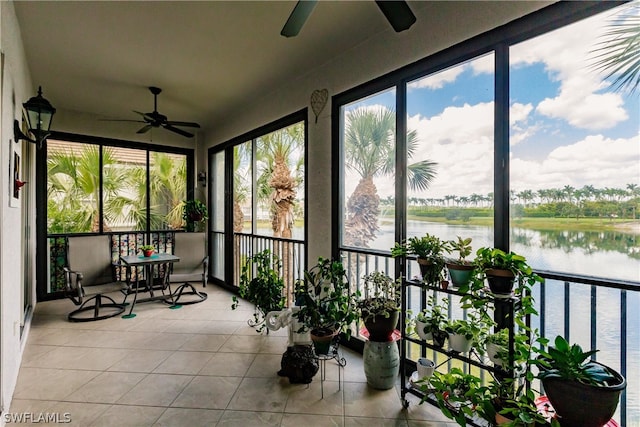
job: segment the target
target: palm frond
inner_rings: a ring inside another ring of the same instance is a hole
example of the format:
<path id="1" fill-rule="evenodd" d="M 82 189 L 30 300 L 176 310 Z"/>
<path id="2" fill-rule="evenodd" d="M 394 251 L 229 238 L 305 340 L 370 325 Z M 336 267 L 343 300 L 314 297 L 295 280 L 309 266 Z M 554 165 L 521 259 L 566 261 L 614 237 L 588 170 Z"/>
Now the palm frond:
<path id="1" fill-rule="evenodd" d="M 597 48 L 592 51 L 595 55 L 591 66 L 596 70 L 604 74 L 605 79 L 613 78 L 612 89 L 619 91 L 627 91 L 633 95 L 640 82 L 640 2 L 635 1 L 622 6 L 616 15 L 612 17 L 606 31 L 600 36 L 603 40 L 597 44 Z"/>

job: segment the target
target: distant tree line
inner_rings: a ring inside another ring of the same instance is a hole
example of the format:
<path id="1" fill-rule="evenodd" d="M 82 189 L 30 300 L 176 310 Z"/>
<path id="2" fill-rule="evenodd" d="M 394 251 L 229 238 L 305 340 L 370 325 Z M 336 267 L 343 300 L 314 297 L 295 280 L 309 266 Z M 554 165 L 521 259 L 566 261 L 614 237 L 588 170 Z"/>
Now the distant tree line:
<path id="1" fill-rule="evenodd" d="M 511 191 L 511 204 L 512 216 L 519 217 L 615 217 L 636 219 L 640 208 L 640 187 L 636 184 L 627 184 L 625 188 L 597 188 L 591 185 L 586 185 L 581 188 L 577 188 L 567 185 L 561 188 L 534 190 Z M 475 193 L 467 196 L 448 195 L 438 198 L 424 198 L 412 197 L 408 198 L 408 207 L 411 215 L 430 217 L 444 217 L 451 220 L 456 219 L 467 220 L 471 217 L 491 216 L 491 210 L 494 201 L 493 192 L 485 195 Z M 380 200 L 381 205 L 392 209 L 396 200 L 391 196 Z"/>

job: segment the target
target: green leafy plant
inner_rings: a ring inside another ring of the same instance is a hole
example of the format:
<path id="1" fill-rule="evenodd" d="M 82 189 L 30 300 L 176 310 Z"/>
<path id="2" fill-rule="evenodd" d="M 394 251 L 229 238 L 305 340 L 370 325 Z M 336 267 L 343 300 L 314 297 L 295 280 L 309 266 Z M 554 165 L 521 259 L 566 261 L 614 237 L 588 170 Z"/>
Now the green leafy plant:
<path id="1" fill-rule="evenodd" d="M 511 252 L 507 253 L 500 249 L 496 248 L 481 247 L 476 252 L 476 257 L 474 263 L 480 270 L 485 271 L 488 269 L 496 269 L 509 270 L 514 276 L 531 277 L 536 277 L 532 270 L 532 268 L 528 265 L 524 256 Z"/>
<path id="2" fill-rule="evenodd" d="M 183 201 L 183 219 L 186 225 L 185 227 L 187 231 L 191 232 L 195 231 L 196 225 L 202 223 L 208 219 L 208 213 L 206 205 L 202 201 L 195 199 L 190 200 Z"/>
<path id="3" fill-rule="evenodd" d="M 444 325 L 447 320 L 447 314 L 448 302 L 447 298 L 442 298 L 441 302 L 439 302 L 434 295 L 429 295 L 427 302 L 427 308 L 418 313 L 415 320 L 424 324 L 424 326 L 420 325 L 420 327 L 414 320 L 415 328 L 422 327 L 422 332 L 425 334 L 431 334 L 435 345 L 442 346 L 448 334 L 444 330 Z M 416 333 L 420 333 L 419 332 L 416 328 Z"/>
<path id="4" fill-rule="evenodd" d="M 429 378 L 428 382 L 420 386 L 421 390 L 427 395 L 433 390 L 434 395 L 437 401 L 437 405 L 445 416 L 456 421 L 461 426 L 466 426 L 467 418 L 473 417 L 479 404 L 488 398 L 488 388 L 481 385 L 481 381 L 479 377 L 470 374 L 466 374 L 459 368 L 455 367 L 446 373 L 435 371 L 432 377 Z"/>
<path id="5" fill-rule="evenodd" d="M 278 274 L 282 269 L 282 263 L 278 256 L 274 254 L 269 250 L 265 250 L 255 254 L 246 260 L 241 270 L 239 290 L 239 296 L 247 300 L 255 305 L 255 309 L 253 314 L 253 318 L 248 321 L 249 325 L 256 328 L 257 332 L 262 332 L 265 327 L 265 315 L 271 311 L 277 311 L 282 310 L 285 306 L 285 299 L 283 294 L 284 284 L 284 279 Z M 239 301 L 237 297 L 233 295 L 231 308 L 235 310 L 239 306 Z"/>
<path id="6" fill-rule="evenodd" d="M 448 262 L 457 264 L 462 265 L 470 265 L 473 263 L 465 258 L 470 255 L 472 251 L 472 245 L 471 247 L 472 238 L 463 239 L 459 236 L 457 236 L 457 240 L 450 240 L 447 244 L 450 252 L 458 252 L 458 259 L 448 259 Z"/>
<path id="7" fill-rule="evenodd" d="M 456 319 L 458 320 L 453 320 L 445 324 L 444 328 L 447 333 L 454 334 L 463 335 L 466 339 L 471 340 L 475 340 L 479 333 L 479 328 L 471 321 Z"/>
<path id="8" fill-rule="evenodd" d="M 569 381 L 576 381 L 586 384 L 596 386 L 609 386 L 618 384 L 619 380 L 606 366 L 594 363 L 588 359 L 599 350 L 584 351 L 579 344 L 570 345 L 562 336 L 557 336 L 554 341 L 554 346 L 548 346 L 548 352 L 542 352 L 539 358 L 540 364 L 540 371 L 538 375 L 539 379 L 552 378 L 558 378 Z"/>
<path id="9" fill-rule="evenodd" d="M 388 319 L 392 314 L 400 310 L 400 299 L 401 295 L 400 290 L 401 282 L 395 280 L 383 273 L 375 271 L 363 276 L 363 283 L 366 297 L 358 302 L 358 307 L 360 311 L 360 316 L 363 321 L 373 320 L 378 316 L 383 316 Z"/>
<path id="10" fill-rule="evenodd" d="M 155 246 L 153 245 L 142 245 L 137 248 L 141 251 L 151 251 L 155 250 Z"/>
<path id="11" fill-rule="evenodd" d="M 311 331 L 314 335 L 330 335 L 336 330 L 345 332 L 349 338 L 352 331 L 348 326 L 359 318 L 357 302 L 360 297 L 360 293 L 351 291 L 345 270 L 341 262 L 320 257 L 317 264 L 310 269 L 304 272 L 304 278 L 297 281 L 296 286 L 296 298 L 300 306 L 299 310 L 292 314 L 301 322 L 302 326 L 297 332 Z"/>
<path id="12" fill-rule="evenodd" d="M 495 420 L 495 413 L 497 412 L 511 421 L 500 423 L 500 427 L 528 427 L 537 426 L 535 427 L 545 426 L 560 427 L 558 420 L 553 418 L 549 421 L 545 415 L 540 412 L 535 402 L 535 395 L 531 389 L 519 394 L 513 398 L 502 401 L 499 407 L 489 406 L 491 407 L 483 407 L 484 419 Z"/>
<path id="13" fill-rule="evenodd" d="M 394 246 L 391 250 L 392 257 L 411 255 L 436 263 L 437 262 L 442 262 L 444 259 L 443 253 L 449 251 L 448 244 L 450 243 L 442 240 L 436 236 L 428 234 L 422 237 L 412 237 L 401 243 L 396 242 Z"/>
<path id="14" fill-rule="evenodd" d="M 416 255 L 423 279 L 426 283 L 438 283 L 444 278 L 443 271 L 445 263 L 444 253 L 449 251 L 449 242 L 442 240 L 436 236 L 427 233 L 422 237 L 412 237 L 401 243 L 396 242 L 394 246 L 391 250 L 392 257 Z"/>

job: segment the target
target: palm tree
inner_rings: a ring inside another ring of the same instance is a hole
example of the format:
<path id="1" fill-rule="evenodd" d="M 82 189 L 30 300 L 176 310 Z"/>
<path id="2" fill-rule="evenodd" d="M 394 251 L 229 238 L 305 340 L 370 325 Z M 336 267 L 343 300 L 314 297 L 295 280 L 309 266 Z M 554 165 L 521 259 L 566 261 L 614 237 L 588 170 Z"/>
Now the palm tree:
<path id="1" fill-rule="evenodd" d="M 258 180 L 258 198 L 264 200 L 269 196 L 273 233 L 274 237 L 291 238 L 294 221 L 294 208 L 296 200 L 297 189 L 302 180 L 304 169 L 304 157 L 301 153 L 304 145 L 304 128 L 301 122 L 263 136 L 259 139 L 257 151 L 258 161 L 264 165 Z"/>
<path id="2" fill-rule="evenodd" d="M 47 162 L 48 172 L 48 217 L 54 222 L 58 221 L 64 228 L 57 232 L 99 232 L 101 218 L 99 210 L 100 199 L 100 147 L 93 145 L 86 145 L 78 155 L 72 152 L 60 151 L 54 151 L 49 154 Z M 126 180 L 126 172 L 120 168 L 114 167 L 118 161 L 112 149 L 105 147 L 103 151 L 103 180 L 102 184 L 105 210 L 103 219 L 103 229 L 108 230 L 107 224 L 112 223 L 116 219 L 113 211 L 108 210 L 109 205 L 118 195 L 123 184 Z"/>
<path id="3" fill-rule="evenodd" d="M 374 177 L 393 175 L 395 170 L 395 112 L 385 108 L 374 110 L 366 108 L 360 108 L 347 113 L 344 146 L 345 166 L 359 175 L 360 179 L 356 187 L 346 203 L 346 215 L 344 231 L 344 245 L 366 248 L 375 237 L 378 230 L 378 217 L 380 213 L 380 201 L 374 181 Z M 426 190 L 435 176 L 436 163 L 427 160 L 408 165 L 407 180 L 411 189 Z M 417 133 L 411 130 L 407 135 L 407 154 L 410 159 L 417 148 Z"/>
<path id="4" fill-rule="evenodd" d="M 234 233 L 238 233 L 242 232 L 244 224 L 244 214 L 241 207 L 250 195 L 250 189 L 248 182 L 251 178 L 246 176 L 250 174 L 251 168 L 243 168 L 250 158 L 250 142 L 247 142 L 234 146 L 233 167 L 233 229 Z"/>
<path id="5" fill-rule="evenodd" d="M 640 3 L 634 1 L 620 7 L 617 14 L 612 17 L 606 31 L 602 36 L 604 39 L 593 52 L 595 53 L 593 67 L 597 70 L 605 73 L 605 79 L 614 78 L 612 86 L 615 90 L 628 91 L 630 95 L 636 90 L 640 81 Z"/>

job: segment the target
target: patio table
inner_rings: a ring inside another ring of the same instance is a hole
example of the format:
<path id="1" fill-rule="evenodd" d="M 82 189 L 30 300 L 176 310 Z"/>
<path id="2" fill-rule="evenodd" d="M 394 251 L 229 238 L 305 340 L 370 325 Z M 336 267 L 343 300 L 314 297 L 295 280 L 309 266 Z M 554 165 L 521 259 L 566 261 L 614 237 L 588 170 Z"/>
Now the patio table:
<path id="1" fill-rule="evenodd" d="M 148 257 L 137 255 L 121 256 L 120 259 L 127 267 L 143 267 L 144 271 L 144 277 L 146 281 L 146 288 L 151 296 L 138 299 L 138 294 L 140 287 L 140 278 L 136 275 L 136 283 L 134 293 L 134 298 L 129 313 L 121 317 L 126 318 L 132 318 L 136 316 L 133 312 L 135 306 L 137 302 L 144 302 L 158 300 L 171 303 L 173 308 L 178 308 L 174 300 L 174 295 L 171 291 L 169 276 L 170 267 L 165 269 L 165 273 L 161 287 L 161 295 L 154 295 L 153 276 L 154 267 L 163 264 L 171 264 L 175 262 L 179 262 L 180 258 L 171 254 L 159 253 Z M 165 294 L 165 289 L 168 289 L 168 294 Z"/>

